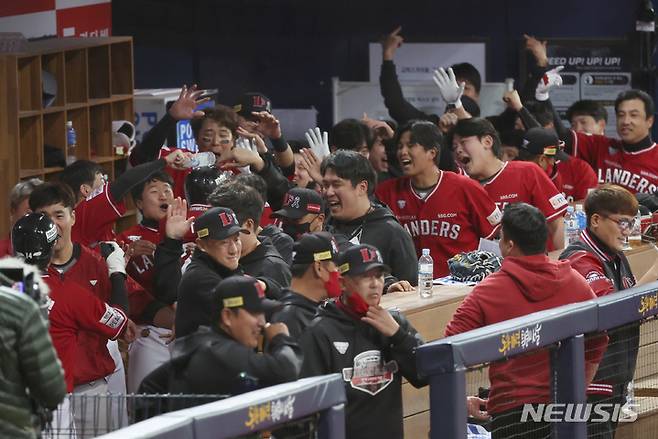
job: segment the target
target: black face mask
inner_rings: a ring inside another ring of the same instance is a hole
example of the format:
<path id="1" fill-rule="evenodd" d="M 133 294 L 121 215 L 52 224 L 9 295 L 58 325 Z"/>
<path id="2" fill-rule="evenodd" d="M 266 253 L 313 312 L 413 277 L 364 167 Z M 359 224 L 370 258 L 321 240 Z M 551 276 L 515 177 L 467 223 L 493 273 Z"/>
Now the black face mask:
<path id="1" fill-rule="evenodd" d="M 310 233 L 310 223 L 296 224 L 287 222 L 282 225 L 282 229 L 284 233 L 288 234 L 290 236 L 296 241 L 305 233 Z"/>

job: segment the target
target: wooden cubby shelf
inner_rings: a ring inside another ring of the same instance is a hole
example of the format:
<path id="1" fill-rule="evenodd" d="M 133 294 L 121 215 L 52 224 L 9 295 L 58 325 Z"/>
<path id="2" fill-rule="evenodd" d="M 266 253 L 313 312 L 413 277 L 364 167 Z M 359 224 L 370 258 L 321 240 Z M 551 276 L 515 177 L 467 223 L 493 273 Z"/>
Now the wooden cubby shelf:
<path id="1" fill-rule="evenodd" d="M 114 155 L 111 129 L 113 120 L 134 120 L 133 87 L 133 45 L 131 37 L 109 37 L 104 38 L 74 38 L 48 39 L 28 43 L 25 52 L 0 54 L 0 80 L 4 91 L 0 96 L 0 143 L 7 151 L 0 155 L 0 193 L 7 195 L 13 186 L 21 179 L 37 177 L 47 181 L 56 181 L 64 168 L 60 166 L 67 155 L 66 122 L 71 121 L 76 132 L 77 142 L 75 155 L 77 159 L 93 160 L 100 164 L 110 179 L 114 179 L 126 169 L 125 156 Z M 135 224 L 136 213 L 130 200 L 126 200 L 131 210 L 117 223 L 118 230 Z M 56 84 L 57 92 L 51 102 L 46 101 L 42 91 L 44 82 Z M 10 227 L 8 212 L 0 216 L 0 237 L 7 236 Z M 44 146 L 54 148 L 45 153 Z"/>

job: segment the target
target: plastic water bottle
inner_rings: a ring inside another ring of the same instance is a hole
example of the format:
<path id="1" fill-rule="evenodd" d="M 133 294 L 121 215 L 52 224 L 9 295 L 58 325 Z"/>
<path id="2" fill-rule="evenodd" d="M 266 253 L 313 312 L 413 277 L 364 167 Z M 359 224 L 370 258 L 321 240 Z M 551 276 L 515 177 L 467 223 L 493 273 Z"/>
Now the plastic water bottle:
<path id="1" fill-rule="evenodd" d="M 430 249 L 422 249 L 422 255 L 419 259 L 418 264 L 418 286 L 419 296 L 422 298 L 428 298 L 432 296 L 433 278 L 433 260 L 430 254 Z"/>
<path id="2" fill-rule="evenodd" d="M 571 244 L 579 239 L 579 231 L 578 220 L 574 211 L 573 206 L 569 206 L 566 213 L 564 217 L 564 228 L 565 248 Z"/>
<path id="3" fill-rule="evenodd" d="M 77 138 L 75 129 L 73 127 L 72 121 L 67 121 L 66 125 L 67 143 L 67 149 L 66 164 L 69 165 L 76 161 L 76 152 Z"/>
<path id="4" fill-rule="evenodd" d="M 213 166 L 216 161 L 216 157 L 213 152 L 207 151 L 209 152 L 203 152 L 197 153 L 191 156 L 186 163 L 186 167 L 195 168 L 200 167 Z"/>
<path id="5" fill-rule="evenodd" d="M 586 229 L 587 221 L 586 214 L 583 209 L 583 205 L 579 204 L 577 205 L 576 206 L 575 212 L 578 222 L 578 227 L 581 232 Z"/>
<path id="6" fill-rule="evenodd" d="M 642 242 L 641 213 L 638 211 L 635 217 L 635 222 L 633 227 L 632 227 L 630 235 L 628 237 L 628 245 L 632 248 L 636 247 L 641 246 Z"/>

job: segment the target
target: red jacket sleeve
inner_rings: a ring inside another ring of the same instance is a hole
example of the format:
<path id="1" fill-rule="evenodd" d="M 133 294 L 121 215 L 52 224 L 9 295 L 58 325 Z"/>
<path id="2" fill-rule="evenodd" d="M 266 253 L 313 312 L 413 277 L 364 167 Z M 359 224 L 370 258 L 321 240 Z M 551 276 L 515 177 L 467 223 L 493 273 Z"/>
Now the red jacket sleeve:
<path id="1" fill-rule="evenodd" d="M 543 213 L 546 218 L 547 222 L 553 221 L 563 216 L 567 209 L 568 203 L 565 197 L 555 186 L 551 180 L 542 169 L 537 166 L 536 169 L 529 178 L 528 184 L 531 188 L 532 200 L 531 204 L 539 209 Z"/>
<path id="2" fill-rule="evenodd" d="M 595 256 L 585 251 L 580 251 L 574 253 L 568 257 L 573 268 L 584 277 L 586 281 L 595 293 L 597 297 L 605 296 L 615 290 L 613 282 L 606 276 L 605 271 L 600 260 Z"/>
<path id="3" fill-rule="evenodd" d="M 586 161 L 594 168 L 598 168 L 598 158 L 604 155 L 606 149 L 610 147 L 619 148 L 619 143 L 616 139 L 612 139 L 602 135 L 595 135 L 577 132 L 572 130 L 571 133 L 573 140 L 572 155 Z"/>
<path id="4" fill-rule="evenodd" d="M 125 314 L 122 310 L 110 306 L 96 297 L 90 292 L 81 287 L 75 288 L 75 311 L 73 314 L 80 328 L 96 333 L 101 334 L 106 337 L 113 340 L 117 338 L 122 332 L 127 323 L 127 318 Z"/>
<path id="5" fill-rule="evenodd" d="M 452 317 L 445 330 L 445 336 L 447 337 L 485 326 L 485 321 L 482 309 L 478 301 L 477 294 L 478 287 L 475 287 L 465 298 Z"/>
<path id="6" fill-rule="evenodd" d="M 584 200 L 588 194 L 588 190 L 591 188 L 596 188 L 598 185 L 598 177 L 590 165 L 586 162 L 582 160 L 574 160 L 574 167 L 576 171 L 578 179 L 574 189 L 574 200 Z"/>

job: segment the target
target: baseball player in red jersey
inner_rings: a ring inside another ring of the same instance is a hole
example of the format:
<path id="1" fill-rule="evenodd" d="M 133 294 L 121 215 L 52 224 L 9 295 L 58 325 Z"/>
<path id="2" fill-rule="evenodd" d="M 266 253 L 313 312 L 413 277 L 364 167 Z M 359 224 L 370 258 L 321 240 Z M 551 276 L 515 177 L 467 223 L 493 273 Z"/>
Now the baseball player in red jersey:
<path id="1" fill-rule="evenodd" d="M 495 203 L 502 210 L 507 203 L 524 202 L 538 208 L 546 217 L 549 230 L 549 251 L 564 248 L 563 222 L 561 219 L 565 212 L 568 204 L 563 194 L 559 192 L 544 171 L 534 163 L 518 161 L 504 162 L 498 158 L 500 142 L 497 132 L 491 123 L 484 118 L 461 119 L 454 128 L 453 145 L 457 160 L 471 178 L 478 180 Z"/>
<path id="2" fill-rule="evenodd" d="M 376 190 L 376 196 L 390 208 L 407 231 L 411 234 L 418 254 L 425 248 L 429 248 L 434 261 L 434 277 L 444 276 L 448 274 L 447 260 L 458 253 L 477 249 L 480 238 L 491 238 L 496 232 L 501 216 L 501 212 L 478 184 L 470 179 L 448 171 L 440 171 L 436 163 L 443 138 L 437 127 L 430 122 L 424 121 L 412 124 L 409 143 L 399 143 L 397 154 L 404 176 L 381 183 Z"/>
<path id="3" fill-rule="evenodd" d="M 589 190 L 597 187 L 598 183 L 597 177 L 590 165 L 583 160 L 572 156 L 565 160 L 560 160 L 556 166 L 562 182 L 562 191 L 569 202 L 582 202 L 586 197 Z"/>
<path id="4" fill-rule="evenodd" d="M 597 173 L 599 182 L 616 184 L 625 188 L 632 193 L 654 193 L 658 187 L 658 150 L 650 135 L 655 108 L 653 100 L 647 93 L 639 90 L 629 90 L 620 93 L 615 101 L 615 110 L 617 118 L 617 130 L 620 140 L 598 135 L 594 135 L 563 129 L 559 134 L 565 145 L 565 150 L 589 163 Z"/>
<path id="5" fill-rule="evenodd" d="M 137 166 L 126 171 L 113 182 L 106 184 L 102 166 L 94 162 L 86 160 L 78 160 L 64 169 L 60 177 L 61 182 L 68 186 L 74 194 L 75 200 L 75 213 L 76 219 L 73 229 L 73 240 L 89 247 L 94 248 L 99 242 L 116 239 L 113 229 L 114 222 L 126 213 L 126 209 L 122 200 L 134 186 L 142 182 L 154 173 L 162 170 L 169 166 L 178 166 L 184 156 L 183 152 L 179 151 L 163 159 Z"/>

